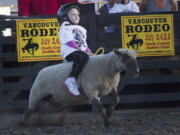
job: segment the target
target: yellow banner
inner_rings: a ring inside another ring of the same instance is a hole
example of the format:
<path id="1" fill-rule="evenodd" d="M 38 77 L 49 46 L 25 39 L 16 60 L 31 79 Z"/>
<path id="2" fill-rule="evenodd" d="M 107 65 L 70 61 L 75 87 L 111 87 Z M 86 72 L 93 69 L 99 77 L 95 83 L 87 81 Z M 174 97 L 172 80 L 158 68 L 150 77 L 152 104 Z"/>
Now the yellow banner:
<path id="1" fill-rule="evenodd" d="M 60 54 L 60 43 L 58 33 L 59 27 L 60 27 L 58 22 L 56 18 L 52 18 L 54 19 L 34 19 L 22 20 L 18 20 L 16 21 L 17 39 L 17 48 L 18 60 L 19 62 L 38 61 L 57 60 L 61 60 L 62 58 Z"/>
<path id="2" fill-rule="evenodd" d="M 152 15 L 132 16 L 123 16 L 121 17 L 122 39 L 122 47 L 134 50 L 136 50 L 139 57 L 146 56 L 159 56 L 174 55 L 174 36 L 173 19 L 173 15 L 171 14 L 162 14 L 160 15 Z"/>

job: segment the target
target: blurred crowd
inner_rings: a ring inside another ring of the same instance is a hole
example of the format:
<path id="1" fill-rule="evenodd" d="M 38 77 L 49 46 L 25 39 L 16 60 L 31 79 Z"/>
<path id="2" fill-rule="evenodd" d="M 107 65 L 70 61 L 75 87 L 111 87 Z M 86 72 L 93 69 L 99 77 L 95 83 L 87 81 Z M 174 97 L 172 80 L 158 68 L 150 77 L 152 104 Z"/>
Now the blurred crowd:
<path id="1" fill-rule="evenodd" d="M 132 0 L 107 0 L 106 3 L 101 6 L 97 12 L 97 14 L 106 15 L 104 14 L 121 13 L 131 13 L 148 12 L 166 12 L 177 11 L 178 9 L 178 7 L 177 0 L 140 0 L 137 2 L 136 0 L 136 2 Z M 118 31 L 120 30 L 120 26 L 116 25 L 112 25 L 105 28 L 107 32 Z"/>
<path id="2" fill-rule="evenodd" d="M 102 1 L 106 4 L 102 4 L 98 11 L 97 10 L 97 14 L 102 14 L 121 13 L 140 12 L 165 12 L 173 11 L 177 11 L 178 6 L 177 5 L 177 0 L 141 0 L 134 2 L 136 1 L 130 0 L 104 0 Z M 17 0 L 18 4 L 18 15 L 20 16 L 39 15 L 55 15 L 60 7 L 64 4 L 74 2 L 79 2 L 81 3 L 83 1 L 73 0 Z M 94 2 L 90 0 L 89 0 L 88 2 Z"/>
<path id="3" fill-rule="evenodd" d="M 39 15 L 56 15 L 58 10 L 61 6 L 62 5 L 67 3 L 76 2 L 79 0 L 17 0 L 18 4 L 18 15 L 21 16 Z"/>

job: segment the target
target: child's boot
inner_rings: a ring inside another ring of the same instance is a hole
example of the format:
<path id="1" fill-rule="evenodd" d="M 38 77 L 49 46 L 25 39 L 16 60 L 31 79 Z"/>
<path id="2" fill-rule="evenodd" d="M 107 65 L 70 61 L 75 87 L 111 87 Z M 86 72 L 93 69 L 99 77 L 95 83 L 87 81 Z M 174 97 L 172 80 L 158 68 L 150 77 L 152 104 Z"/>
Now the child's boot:
<path id="1" fill-rule="evenodd" d="M 69 92 L 73 95 L 75 96 L 79 96 L 80 94 L 78 87 L 78 83 L 77 85 L 76 81 L 74 77 L 69 77 L 69 79 L 68 77 L 64 83 L 65 87 L 67 87 Z"/>

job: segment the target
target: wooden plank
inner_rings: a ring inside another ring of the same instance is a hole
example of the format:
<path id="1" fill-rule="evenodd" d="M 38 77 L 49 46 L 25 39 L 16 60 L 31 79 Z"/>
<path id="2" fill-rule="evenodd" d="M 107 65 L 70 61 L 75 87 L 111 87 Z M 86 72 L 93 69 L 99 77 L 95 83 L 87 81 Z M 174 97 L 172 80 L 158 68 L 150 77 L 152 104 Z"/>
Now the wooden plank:
<path id="1" fill-rule="evenodd" d="M 31 86 L 32 88 L 33 80 L 35 76 L 31 75 L 33 76 L 25 76 L 17 83 L 12 83 L 2 84 L 1 89 L 5 91 L 10 91 L 25 90 L 30 90 Z M 39 62 L 35 64 L 34 68 L 42 68 L 48 64 L 48 62 Z"/>
<path id="2" fill-rule="evenodd" d="M 180 92 L 179 90 L 178 90 L 180 86 L 179 85 L 178 83 L 165 83 L 161 84 L 163 83 L 157 84 L 148 84 L 136 85 L 132 85 L 130 84 L 125 86 L 123 89 L 121 88 L 122 84 L 120 83 L 118 87 L 118 91 L 120 95 L 128 95 L 143 94 L 151 94 L 166 93 L 171 93 Z"/>
<path id="3" fill-rule="evenodd" d="M 140 84 L 152 84 L 167 83 L 180 83 L 180 75 L 160 75 L 162 76 L 158 75 L 153 75 L 155 76 L 140 76 L 136 78 L 126 76 L 121 78 L 121 79 L 120 83 L 123 84 L 130 84 L 132 85 L 137 84 L 135 85 Z"/>
<path id="4" fill-rule="evenodd" d="M 0 77 L 4 77 L 17 76 L 26 76 L 30 75 L 28 76 L 37 75 L 37 73 L 43 68 L 35 67 L 37 68 L 31 67 L 32 68 L 26 67 L 28 68 L 16 68 L 10 69 L 12 68 L 7 69 L 9 68 L 1 69 L 0 70 Z"/>
<path id="5" fill-rule="evenodd" d="M 17 53 L 16 52 L 13 53 L 14 52 L 2 53 L 0 54 L 0 61 L 3 61 L 3 62 L 17 61 Z M 61 61 L 57 60 L 57 61 L 59 61 L 59 63 L 61 63 Z M 53 61 L 48 61 L 48 62 L 53 62 Z M 55 62 L 55 61 L 54 62 Z"/>
<path id="6" fill-rule="evenodd" d="M 109 15 L 97 15 L 97 26 L 103 26 L 113 24 L 121 24 L 121 18 L 122 14 L 113 14 Z"/>
<path id="7" fill-rule="evenodd" d="M 80 21 L 80 25 L 87 26 L 88 25 L 89 17 L 87 16 L 82 15 Z"/>
<path id="8" fill-rule="evenodd" d="M 15 100 L 13 101 L 8 101 L 0 102 L 0 110 L 13 109 L 11 110 L 16 109 L 23 109 L 27 108 L 28 104 L 28 100 L 16 100 L 18 101 Z"/>
<path id="9" fill-rule="evenodd" d="M 1 53 L 0 56 L 0 61 L 6 62 L 11 61 L 17 61 L 17 53 Z"/>
<path id="10" fill-rule="evenodd" d="M 95 10 L 95 6 L 94 3 L 88 3 L 86 4 L 81 4 L 80 6 L 81 14 L 85 15 L 86 16 L 90 14 L 93 14 Z"/>
<path id="11" fill-rule="evenodd" d="M 180 34 L 179 36 L 180 30 L 180 18 L 179 21 L 175 21 L 174 24 L 174 35 L 175 45 L 179 45 L 179 42 L 178 42 L 180 39 Z M 180 17 L 180 16 L 179 15 L 179 17 Z"/>
<path id="12" fill-rule="evenodd" d="M 3 48 L 1 40 L 1 37 L 0 40 L 0 54 L 4 53 L 3 52 Z M 2 86 L 3 82 L 3 78 L 0 78 L 0 88 Z M 4 68 L 3 67 L 3 63 L 0 59 L 0 69 Z M 1 29 L 1 28 L 0 27 L 0 29 Z"/>
<path id="13" fill-rule="evenodd" d="M 27 79 L 27 82 L 23 81 L 25 82 L 8 83 L 5 83 L 1 85 L 1 91 L 15 91 L 24 90 L 28 90 L 29 91 L 31 89 L 33 82 L 32 80 Z"/>
<path id="14" fill-rule="evenodd" d="M 167 93 L 151 94 L 143 94 L 127 95 L 120 95 L 120 104 L 135 103 L 146 103 L 159 102 L 176 101 L 180 101 L 180 92 L 175 92 L 177 93 Z M 13 101 L 4 101 L 0 102 L 0 110 L 9 109 L 23 109 L 27 108 L 28 104 L 28 100 L 15 100 Z M 101 100 L 103 104 L 111 104 L 113 103 L 111 98 L 109 97 L 104 97 L 106 98 L 102 98 L 102 100 Z"/>
<path id="15" fill-rule="evenodd" d="M 4 15 L 0 15 L 0 20 L 3 21 L 6 19 L 7 20 L 8 18 L 8 22 L 10 19 L 10 21 L 14 21 L 18 19 L 19 20 L 25 19 L 23 20 L 28 19 L 44 19 L 53 18 L 57 18 L 57 15 L 41 15 L 27 16 L 14 16 Z"/>
<path id="16" fill-rule="evenodd" d="M 7 20 L 3 20 L 2 22 L 1 20 L 0 27 L 1 28 L 11 28 L 16 29 L 16 21 L 14 20 L 9 20 L 11 21 Z"/>
<path id="17" fill-rule="evenodd" d="M 149 103 L 154 102 L 159 102 L 174 101 L 180 101 L 180 92 L 175 92 L 177 93 L 168 93 L 152 94 L 139 94 L 138 96 L 136 95 L 128 95 L 123 97 L 122 95 L 120 102 L 121 101 L 123 103 L 138 103 L 151 102 Z"/>
<path id="18" fill-rule="evenodd" d="M 97 40 L 99 41 L 108 40 L 112 40 L 110 41 L 114 40 L 118 40 L 117 39 L 121 40 L 122 36 L 121 38 L 121 32 L 119 31 L 115 32 L 102 32 L 98 33 L 98 35 Z"/>
<path id="19" fill-rule="evenodd" d="M 180 13 L 178 10 L 178 12 L 173 14 L 174 16 L 174 22 L 176 23 L 180 21 Z M 180 8 L 178 9 L 179 10 L 180 10 Z M 180 5 L 180 4 L 179 3 L 179 5 Z"/>
<path id="20" fill-rule="evenodd" d="M 180 76 L 178 75 L 164 75 L 160 76 L 157 75 L 153 76 L 142 76 L 135 78 L 126 76 L 121 78 L 120 84 L 122 85 L 123 84 L 139 85 L 140 84 L 152 84 L 169 83 L 179 83 L 180 81 Z M 1 90 L 8 91 L 27 90 L 31 90 L 30 89 L 32 86 L 33 82 L 34 81 L 30 80 L 28 80 L 34 76 L 29 76 L 29 78 L 25 81 L 14 83 L 5 83 L 1 85 Z"/>
<path id="21" fill-rule="evenodd" d="M 87 35 L 88 39 L 87 37 L 88 45 L 92 50 L 93 51 L 95 51 L 95 45 L 97 40 L 97 36 L 96 23 L 93 22 L 96 22 L 96 15 L 95 14 L 91 14 L 92 15 L 89 15 L 88 30 L 88 34 Z"/>
<path id="22" fill-rule="evenodd" d="M 175 101 L 180 101 L 180 92 L 176 92 L 174 93 L 167 93 L 151 94 L 143 94 L 127 95 L 120 95 L 120 102 L 119 102 L 120 104 L 135 103 L 145 103 L 160 102 Z M 103 104 L 111 104 L 113 103 L 111 98 L 107 96 L 108 97 L 106 97 L 102 99 Z"/>
<path id="23" fill-rule="evenodd" d="M 16 91 L 8 92 L 7 94 L 3 94 L 3 96 L 0 96 L 0 102 L 9 101 L 13 101 L 13 99 L 20 93 L 20 89 L 18 92 L 18 90 Z"/>
<path id="24" fill-rule="evenodd" d="M 177 48 L 180 48 L 180 35 L 177 39 L 176 37 L 174 42 L 175 46 L 175 51 L 176 53 L 180 53 L 180 49 Z M 178 50 L 177 51 L 177 49 L 178 49 Z"/>
<path id="25" fill-rule="evenodd" d="M 178 60 L 166 60 L 166 58 L 163 59 L 161 56 L 162 60 L 154 61 L 141 61 L 138 63 L 139 67 L 141 70 L 154 69 L 167 69 L 176 68 L 180 68 L 180 59 Z"/>
<path id="26" fill-rule="evenodd" d="M 0 40 L 3 47 L 5 44 L 12 44 L 16 46 L 16 40 L 17 42 L 16 36 L 8 36 L 6 37 L 0 37 Z"/>

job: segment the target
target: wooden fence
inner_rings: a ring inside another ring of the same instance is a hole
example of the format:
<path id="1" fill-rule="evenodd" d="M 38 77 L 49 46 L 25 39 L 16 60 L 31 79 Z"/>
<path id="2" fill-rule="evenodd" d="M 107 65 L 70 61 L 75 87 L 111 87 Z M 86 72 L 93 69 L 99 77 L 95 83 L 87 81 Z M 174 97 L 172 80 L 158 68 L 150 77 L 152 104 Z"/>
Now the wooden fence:
<path id="1" fill-rule="evenodd" d="M 176 101 L 180 101 L 180 59 L 176 58 L 180 52 L 180 14 L 179 12 L 174 14 L 174 19 L 175 51 L 176 55 L 169 58 L 165 57 L 158 57 L 157 59 L 153 57 L 139 58 L 138 60 L 140 68 L 140 76 L 137 78 L 133 78 L 126 75 L 122 76 L 121 82 L 118 88 L 121 98 L 119 103 L 142 103 L 153 102 Z M 33 81 L 40 69 L 48 65 L 59 63 L 60 61 L 37 62 L 17 63 L 16 34 L 12 34 L 14 35 L 6 37 L 1 36 L 0 39 L 0 110 L 15 109 L 23 109 L 27 107 L 27 102 L 29 91 L 32 85 Z M 91 12 L 86 11 L 86 14 L 83 14 L 81 18 L 82 18 L 80 23 L 87 28 L 88 32 L 88 43 L 90 47 L 94 51 L 102 45 L 107 53 L 113 49 L 111 48 L 121 48 L 121 32 L 115 32 L 107 33 L 103 31 L 104 26 L 107 26 L 111 24 L 121 24 L 121 16 L 126 14 L 100 15 L 96 15 Z M 0 16 L 0 31 L 6 28 L 11 28 L 14 32 L 16 29 L 16 19 L 42 18 L 46 18 L 54 17 L 56 16 L 50 16 L 22 17 L 18 17 Z M 106 103 L 110 103 L 110 99 L 108 97 L 103 100 L 105 104 Z M 118 42 L 115 44 L 111 43 L 112 40 L 116 40 Z M 92 6 L 91 11 L 95 11 Z M 135 15 L 142 15 L 140 14 L 132 14 Z"/>

